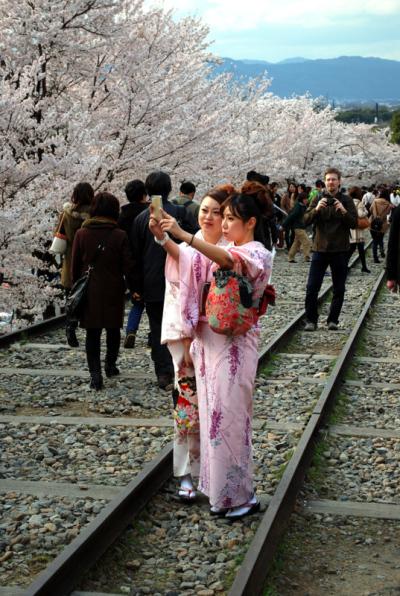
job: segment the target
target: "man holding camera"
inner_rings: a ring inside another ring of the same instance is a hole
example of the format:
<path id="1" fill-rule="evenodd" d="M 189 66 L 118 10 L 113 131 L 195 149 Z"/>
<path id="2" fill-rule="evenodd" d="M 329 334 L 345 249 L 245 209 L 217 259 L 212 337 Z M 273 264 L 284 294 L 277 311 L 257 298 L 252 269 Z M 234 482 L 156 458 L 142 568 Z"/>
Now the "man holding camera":
<path id="1" fill-rule="evenodd" d="M 338 328 L 339 318 L 344 298 L 348 259 L 350 229 L 357 226 L 357 212 L 352 199 L 340 191 L 341 177 L 340 171 L 335 168 L 329 168 L 325 173 L 325 190 L 322 197 L 316 197 L 311 203 L 304 216 L 305 225 L 313 223 L 315 231 L 313 243 L 313 251 L 307 284 L 305 304 L 306 316 L 307 321 L 304 330 L 313 331 L 317 328 L 318 316 L 318 296 L 328 265 L 331 269 L 333 288 L 333 295 L 327 321 L 328 329 L 333 330 Z"/>

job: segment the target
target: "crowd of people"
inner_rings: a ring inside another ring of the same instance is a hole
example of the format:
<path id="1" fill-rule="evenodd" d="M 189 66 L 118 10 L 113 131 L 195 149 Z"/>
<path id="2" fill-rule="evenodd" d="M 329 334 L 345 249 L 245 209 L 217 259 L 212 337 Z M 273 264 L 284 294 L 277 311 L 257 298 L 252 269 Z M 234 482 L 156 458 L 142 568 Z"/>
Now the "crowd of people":
<path id="1" fill-rule="evenodd" d="M 384 256 L 383 238 L 391 222 L 387 261 L 388 289 L 397 291 L 400 283 L 400 204 L 400 192 L 383 187 L 364 189 L 352 186 L 347 193 L 341 186 L 341 173 L 330 167 L 313 188 L 290 181 L 282 198 L 275 183 L 269 183 L 269 177 L 250 170 L 240 188 L 226 183 L 212 188 L 199 201 L 195 201 L 196 189 L 192 182 L 182 182 L 179 196 L 171 200 L 171 177 L 163 171 L 152 172 L 145 181 L 134 180 L 125 186 L 128 203 L 121 208 L 118 199 L 109 192 L 95 192 L 85 181 L 76 186 L 61 215 L 67 242 L 62 268 L 62 281 L 67 296 L 73 284 L 90 268 L 91 274 L 87 299 L 78 321 L 67 319 L 66 334 L 69 345 L 78 346 L 76 331 L 78 323 L 86 330 L 86 356 L 93 390 L 102 390 L 101 341 L 102 329 L 106 331 L 105 375 L 110 378 L 120 373 L 117 366 L 127 290 L 132 303 L 127 322 L 124 347 L 134 349 L 138 326 L 145 308 L 150 329 L 148 340 L 159 388 L 173 390 L 174 439 L 174 475 L 180 479 L 178 496 L 187 502 L 196 499 L 198 489 L 209 497 L 211 514 L 234 520 L 257 511 L 259 507 L 252 479 L 252 397 L 258 359 L 259 317 L 262 312 L 260 305 L 267 296 L 273 261 L 273 247 L 287 249 L 289 263 L 295 263 L 299 250 L 310 264 L 305 299 L 306 321 L 304 330 L 315 331 L 318 321 L 318 295 L 327 267 L 332 271 L 333 295 L 327 322 L 328 330 L 337 329 L 345 292 L 345 284 L 350 256 L 358 248 L 363 272 L 368 273 L 364 247 L 366 230 L 370 230 L 373 241 L 373 258 Z M 207 308 L 213 291 L 237 317 L 244 310 L 252 313 L 251 323 L 236 333 L 227 334 L 213 327 Z M 215 288 L 217 277 L 227 286 L 237 283 L 240 288 L 240 304 L 234 307 L 232 295 Z"/>

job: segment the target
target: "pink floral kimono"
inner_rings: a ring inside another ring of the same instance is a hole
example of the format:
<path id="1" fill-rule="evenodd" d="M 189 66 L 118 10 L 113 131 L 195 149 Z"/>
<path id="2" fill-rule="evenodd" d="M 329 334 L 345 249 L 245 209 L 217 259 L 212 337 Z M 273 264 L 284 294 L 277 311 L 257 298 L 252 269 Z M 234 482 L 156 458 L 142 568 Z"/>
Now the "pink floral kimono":
<path id="1" fill-rule="evenodd" d="M 259 331 L 258 324 L 251 328 L 246 334 L 234 337 L 220 335 L 211 330 L 204 316 L 198 315 L 201 304 L 201 291 L 205 282 L 211 281 L 213 271 L 217 266 L 197 251 L 189 264 L 186 253 L 180 260 L 180 285 L 183 329 L 195 329 L 195 338 L 190 348 L 195 368 L 200 421 L 200 475 L 198 488 L 209 497 L 211 506 L 222 508 L 232 508 L 247 503 L 254 494 L 252 475 L 252 396 L 258 361 L 258 348 Z M 272 266 L 272 255 L 261 243 L 254 241 L 241 246 L 227 245 L 227 249 L 235 259 L 239 259 L 245 264 L 248 279 L 253 284 L 253 300 L 260 298 L 270 278 Z"/>

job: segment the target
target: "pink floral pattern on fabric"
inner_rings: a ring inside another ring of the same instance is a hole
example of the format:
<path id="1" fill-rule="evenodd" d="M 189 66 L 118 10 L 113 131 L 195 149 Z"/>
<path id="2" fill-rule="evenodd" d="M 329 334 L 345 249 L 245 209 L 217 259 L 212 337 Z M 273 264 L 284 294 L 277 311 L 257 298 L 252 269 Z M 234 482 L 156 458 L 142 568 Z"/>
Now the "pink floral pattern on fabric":
<path id="1" fill-rule="evenodd" d="M 259 332 L 257 323 L 247 333 L 232 337 L 215 333 L 201 316 L 196 329 L 196 335 L 191 347 L 191 353 L 196 373 L 200 422 L 200 447 L 201 451 L 200 466 L 199 489 L 209 497 L 211 505 L 218 507 L 232 507 L 241 505 L 250 499 L 254 491 L 252 476 L 252 397 L 258 358 L 257 347 Z M 270 276 L 272 264 L 271 254 L 258 242 L 251 242 L 241 247 L 228 246 L 227 250 L 237 259 L 244 263 L 247 276 L 253 287 L 254 298 L 258 299 L 263 293 Z M 202 283 L 212 281 L 212 271 L 217 267 L 212 265 L 210 269 L 204 268 Z"/>
<path id="2" fill-rule="evenodd" d="M 206 303 L 206 315 L 210 326 L 214 332 L 232 336 L 241 335 L 247 332 L 251 327 L 257 323 L 258 318 L 257 309 L 253 307 L 247 307 L 242 305 L 239 284 L 239 280 L 235 277 L 230 277 L 223 287 L 219 287 L 217 278 L 212 280 Z"/>
<path id="3" fill-rule="evenodd" d="M 202 257 L 200 253 L 196 252 L 193 258 L 193 269 L 195 276 L 196 282 L 198 283 L 201 281 L 202 277 Z"/>
<path id="4" fill-rule="evenodd" d="M 211 270 L 213 275 L 206 303 L 206 310 L 207 320 L 212 330 L 217 333 L 232 336 L 242 335 L 258 324 L 259 315 L 258 310 L 258 304 L 263 294 L 270 276 L 272 264 L 271 254 L 267 252 L 259 242 L 252 242 L 242 246 L 228 245 L 227 250 L 234 259 L 234 267 L 232 271 L 225 271 L 220 269 L 213 263 Z"/>
<path id="5" fill-rule="evenodd" d="M 220 430 L 222 419 L 222 411 L 214 410 L 211 415 L 211 422 L 209 438 L 214 446 L 218 446 L 221 442 L 220 434 Z"/>
<path id="6" fill-rule="evenodd" d="M 234 343 L 232 343 L 229 349 L 229 364 L 230 366 L 229 370 L 230 376 L 232 379 L 236 376 L 238 369 L 240 359 L 238 346 Z"/>
<path id="7" fill-rule="evenodd" d="M 201 377 L 204 378 L 206 374 L 205 355 L 204 349 L 201 345 L 200 349 L 200 353 L 201 363 L 199 372 Z"/>

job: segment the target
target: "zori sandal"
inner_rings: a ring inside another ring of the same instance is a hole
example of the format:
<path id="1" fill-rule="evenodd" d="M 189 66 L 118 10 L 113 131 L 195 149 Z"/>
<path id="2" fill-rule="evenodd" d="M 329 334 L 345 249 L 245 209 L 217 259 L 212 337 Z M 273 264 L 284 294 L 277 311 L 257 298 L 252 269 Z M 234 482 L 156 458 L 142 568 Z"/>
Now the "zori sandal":
<path id="1" fill-rule="evenodd" d="M 239 520 L 246 516 L 250 515 L 259 511 L 260 509 L 260 502 L 253 497 L 249 502 L 241 506 L 236 507 L 231 509 L 226 513 L 225 517 L 231 521 Z"/>
<path id="2" fill-rule="evenodd" d="M 213 506 L 211 506 L 210 509 L 210 515 L 213 516 L 224 517 L 228 511 L 228 509 L 226 508 L 220 508 Z"/>
<path id="3" fill-rule="evenodd" d="M 196 490 L 192 488 L 193 489 L 187 488 L 183 488 L 181 487 L 178 492 L 178 495 L 181 500 L 187 502 L 191 502 L 195 500 L 197 496 Z"/>

